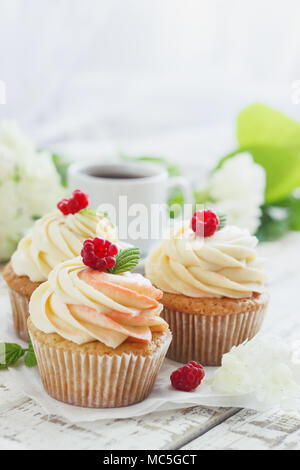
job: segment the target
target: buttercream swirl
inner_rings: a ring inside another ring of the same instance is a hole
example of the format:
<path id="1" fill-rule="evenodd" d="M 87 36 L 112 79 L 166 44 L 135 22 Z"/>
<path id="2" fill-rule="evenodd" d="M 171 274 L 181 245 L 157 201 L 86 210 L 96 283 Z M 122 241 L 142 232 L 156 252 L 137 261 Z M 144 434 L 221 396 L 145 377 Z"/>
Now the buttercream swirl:
<path id="1" fill-rule="evenodd" d="M 35 326 L 45 333 L 56 333 L 66 339 L 78 344 L 82 344 L 97 340 L 110 347 L 115 348 L 129 338 L 135 341 L 149 343 L 152 338 L 151 330 L 163 331 L 167 328 L 167 324 L 159 315 L 163 307 L 158 301 L 162 294 L 160 290 L 153 287 L 150 281 L 139 274 L 129 272 L 118 275 L 96 271 L 86 267 L 82 262 L 81 257 L 58 264 L 50 274 L 48 281 L 40 285 L 34 292 L 31 298 L 29 308 L 31 319 Z"/>
<path id="2" fill-rule="evenodd" d="M 29 277 L 32 282 L 41 282 L 46 281 L 51 270 L 58 264 L 69 259 L 76 257 L 80 254 L 84 240 L 88 238 L 98 237 L 108 239 L 115 242 L 117 238 L 117 234 L 115 229 L 111 224 L 108 219 L 99 215 L 84 212 L 79 212 L 75 214 L 70 214 L 65 216 L 58 211 L 47 215 L 35 222 L 32 233 L 21 240 L 16 251 L 13 255 L 11 260 L 13 269 L 16 274 L 20 276 L 24 275 Z"/>
<path id="3" fill-rule="evenodd" d="M 229 225 L 216 232 L 213 236 L 204 238 L 197 237 L 190 227 L 189 220 L 177 225 L 172 229 L 169 236 L 151 252 L 146 263 L 146 275 L 152 283 L 167 293 L 182 294 L 192 297 L 218 297 L 241 298 L 251 296 L 254 292 L 259 293 L 263 291 L 263 284 L 266 278 L 262 270 L 265 260 L 257 255 L 256 246 L 258 242 L 257 238 L 249 234 L 248 230 Z"/>

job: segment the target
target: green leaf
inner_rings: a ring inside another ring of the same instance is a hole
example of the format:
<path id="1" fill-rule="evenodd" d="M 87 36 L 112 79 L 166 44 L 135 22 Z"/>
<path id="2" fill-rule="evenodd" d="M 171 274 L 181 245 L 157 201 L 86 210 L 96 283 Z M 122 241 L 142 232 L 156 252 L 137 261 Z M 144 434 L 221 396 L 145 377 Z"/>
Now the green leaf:
<path id="1" fill-rule="evenodd" d="M 32 344 L 30 336 L 28 335 L 29 336 L 28 343 L 28 349 L 27 353 L 25 357 L 25 365 L 28 367 L 33 367 L 37 365 L 37 361 L 36 358 Z"/>
<path id="2" fill-rule="evenodd" d="M 52 154 L 52 160 L 56 168 L 56 169 L 60 176 L 62 186 L 67 188 L 67 178 L 68 168 L 71 162 L 67 158 L 57 154 Z"/>
<path id="3" fill-rule="evenodd" d="M 97 216 L 108 219 L 108 220 L 112 226 L 113 225 L 111 221 L 110 220 L 109 216 L 107 212 L 99 212 L 94 210 L 90 208 L 84 208 L 86 209 L 82 209 L 78 212 L 83 215 Z"/>
<path id="4" fill-rule="evenodd" d="M 194 193 L 194 202 L 196 206 L 199 205 L 204 205 L 204 204 L 209 202 L 213 202 L 211 197 L 209 193 L 209 189 L 206 189 L 201 191 L 199 190 L 195 190 Z M 221 163 L 220 161 L 220 165 L 221 167 Z"/>
<path id="5" fill-rule="evenodd" d="M 181 212 L 184 202 L 184 195 L 181 189 L 179 188 L 176 188 L 172 189 L 169 195 L 167 203 L 168 203 L 169 213 L 170 218 L 174 218 L 178 217 Z"/>
<path id="6" fill-rule="evenodd" d="M 265 200 L 266 203 L 273 203 L 287 196 L 296 188 L 300 185 L 300 148 L 283 147 L 256 147 L 248 149 L 252 155 L 254 160 L 265 168 L 267 178 Z"/>
<path id="7" fill-rule="evenodd" d="M 290 197 L 280 201 L 275 205 L 278 207 L 285 208 L 287 211 L 288 215 L 287 217 L 289 225 L 289 229 L 295 231 L 299 231 L 300 229 L 300 198 L 295 198 L 297 197 L 290 196 Z"/>
<path id="8" fill-rule="evenodd" d="M 20 357 L 24 355 L 25 351 L 22 347 L 17 344 L 13 343 L 0 343 L 0 369 L 3 369 L 8 367 L 12 365 L 18 361 Z"/>
<path id="9" fill-rule="evenodd" d="M 246 108 L 240 113 L 237 123 L 237 137 L 240 148 L 220 160 L 217 169 L 229 158 L 231 158 L 239 153 L 247 151 L 252 155 L 255 162 L 261 165 L 265 168 L 267 179 L 265 201 L 267 204 L 274 203 L 290 195 L 291 192 L 300 185 L 300 124 L 296 121 L 286 116 L 280 112 L 261 104 L 256 104 Z"/>
<path id="10" fill-rule="evenodd" d="M 237 138 L 241 148 L 256 146 L 279 147 L 295 147 L 300 148 L 300 124 L 296 121 L 286 116 L 282 113 L 263 104 L 254 104 L 241 111 L 238 117 L 237 126 Z"/>
<path id="11" fill-rule="evenodd" d="M 87 215 L 96 216 L 97 214 L 98 213 L 94 210 L 90 208 L 84 208 L 86 209 L 82 209 L 78 212 L 83 215 Z"/>
<path id="12" fill-rule="evenodd" d="M 263 242 L 268 241 L 274 241 L 280 238 L 289 231 L 289 223 L 288 216 L 280 219 L 276 219 L 271 215 L 270 211 L 271 207 L 264 207 L 263 212 L 261 218 L 261 222 L 260 226 L 255 234 L 259 240 L 259 241 Z"/>
<path id="13" fill-rule="evenodd" d="M 126 248 L 128 249 L 120 250 L 116 257 L 116 263 L 114 267 L 108 270 L 110 273 L 115 274 L 119 274 L 125 272 L 130 271 L 135 268 L 138 264 L 140 259 L 140 253 L 138 248 Z"/>
<path id="14" fill-rule="evenodd" d="M 255 104 L 244 109 L 239 115 L 237 125 L 237 138 L 241 149 L 247 149 L 252 155 L 255 161 L 260 164 L 265 168 L 267 176 L 266 201 L 268 203 L 274 202 L 288 195 L 295 188 L 300 185 L 300 124 L 282 113 L 267 106 L 260 104 Z"/>
<path id="15" fill-rule="evenodd" d="M 297 231 L 299 231 L 300 229 L 300 199 L 295 199 L 291 205 L 290 208 L 289 224 L 290 230 Z"/>
<path id="16" fill-rule="evenodd" d="M 158 157 L 146 155 L 144 155 L 136 157 L 129 156 L 122 153 L 120 155 L 123 160 L 130 161 L 148 162 L 157 164 L 162 166 L 167 169 L 168 172 L 170 177 L 179 176 L 181 173 L 180 168 L 178 165 L 171 163 L 166 159 L 162 157 Z"/>
<path id="17" fill-rule="evenodd" d="M 222 213 L 218 211 L 216 211 L 216 213 L 219 219 L 219 224 L 217 228 L 217 230 L 222 230 L 220 229 L 224 228 L 227 222 L 227 215 L 224 213 Z"/>

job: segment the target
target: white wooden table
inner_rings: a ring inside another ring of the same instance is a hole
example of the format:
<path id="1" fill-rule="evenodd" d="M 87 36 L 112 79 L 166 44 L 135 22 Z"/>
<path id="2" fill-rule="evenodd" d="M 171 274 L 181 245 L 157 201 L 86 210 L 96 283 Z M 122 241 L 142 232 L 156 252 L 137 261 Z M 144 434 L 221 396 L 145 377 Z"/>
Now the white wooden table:
<path id="1" fill-rule="evenodd" d="M 289 415 L 279 412 L 257 412 L 250 410 L 234 408 L 211 408 L 200 406 L 182 410 L 155 413 L 133 419 L 101 421 L 90 423 L 71 424 L 58 416 L 47 415 L 40 405 L 23 395 L 21 390 L 10 390 L 4 385 L 5 371 L 0 371 L 0 449 L 90 449 L 103 450 L 130 449 L 134 450 L 143 449 L 183 449 L 188 450 L 215 449 L 300 449 L 300 413 L 295 409 L 295 414 Z M 269 264 L 271 300 L 268 315 L 263 327 L 264 331 L 274 333 L 292 341 L 300 340 L 300 304 L 299 300 L 300 280 L 300 234 L 289 234 L 283 241 L 265 245 L 262 250 L 269 256 Z M 0 296 L 0 306 L 7 302 L 7 291 L 1 279 Z"/>

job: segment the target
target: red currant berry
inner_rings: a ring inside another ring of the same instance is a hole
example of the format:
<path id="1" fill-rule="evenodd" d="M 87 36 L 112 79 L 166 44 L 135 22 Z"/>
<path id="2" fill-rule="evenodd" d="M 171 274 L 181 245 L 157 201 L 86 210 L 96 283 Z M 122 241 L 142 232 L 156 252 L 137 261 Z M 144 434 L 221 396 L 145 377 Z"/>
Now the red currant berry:
<path id="1" fill-rule="evenodd" d="M 197 236 L 201 236 L 208 237 L 213 235 L 217 229 L 219 224 L 219 219 L 217 215 L 213 211 L 209 210 L 203 210 L 201 211 L 196 211 L 193 216 L 191 220 L 191 227 Z"/>
<path id="2" fill-rule="evenodd" d="M 171 383 L 174 388 L 178 390 L 185 391 L 191 391 L 196 389 L 200 384 L 205 375 L 203 367 L 199 364 L 191 360 L 189 363 L 181 367 L 173 372 L 170 377 Z"/>

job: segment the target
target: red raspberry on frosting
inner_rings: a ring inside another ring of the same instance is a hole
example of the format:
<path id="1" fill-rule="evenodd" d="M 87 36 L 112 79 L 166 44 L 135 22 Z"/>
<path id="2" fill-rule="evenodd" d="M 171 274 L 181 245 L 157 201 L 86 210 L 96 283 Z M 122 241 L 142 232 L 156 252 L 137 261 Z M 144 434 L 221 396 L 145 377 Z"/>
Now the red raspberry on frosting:
<path id="1" fill-rule="evenodd" d="M 118 249 L 116 245 L 112 243 L 108 240 L 97 238 L 85 240 L 83 246 L 81 253 L 82 258 L 85 265 L 93 269 L 100 271 L 105 271 L 114 267 L 116 263 L 115 257 L 118 253 Z"/>
<path id="2" fill-rule="evenodd" d="M 211 210 L 204 210 L 200 211 L 196 211 L 193 216 L 191 220 L 191 227 L 197 236 L 201 236 L 208 237 L 213 235 L 216 231 L 218 227 L 220 222 L 218 216 Z"/>
<path id="3" fill-rule="evenodd" d="M 89 203 L 89 197 L 87 194 L 80 190 L 74 190 L 72 194 L 72 197 L 68 199 L 66 198 L 61 200 L 57 205 L 58 209 L 64 214 L 62 215 L 74 214 L 87 207 Z"/>

